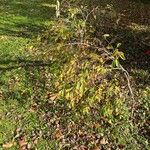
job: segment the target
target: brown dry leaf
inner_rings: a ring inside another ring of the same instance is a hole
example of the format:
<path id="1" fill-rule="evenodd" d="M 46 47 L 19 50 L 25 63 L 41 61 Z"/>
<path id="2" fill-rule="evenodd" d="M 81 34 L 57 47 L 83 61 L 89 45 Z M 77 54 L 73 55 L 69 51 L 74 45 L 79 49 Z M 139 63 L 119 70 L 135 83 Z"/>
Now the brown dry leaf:
<path id="1" fill-rule="evenodd" d="M 80 129 L 78 132 L 79 135 L 82 135 L 83 133 Z"/>
<path id="2" fill-rule="evenodd" d="M 36 145 L 38 142 L 38 138 L 37 138 L 33 140 L 33 143 Z"/>
<path id="3" fill-rule="evenodd" d="M 119 150 L 123 150 L 125 147 L 125 145 L 121 144 L 120 144 L 117 146 L 121 149 Z"/>
<path id="4" fill-rule="evenodd" d="M 32 113 L 36 111 L 32 108 L 30 108 L 29 111 L 30 112 Z"/>
<path id="5" fill-rule="evenodd" d="M 102 126 L 98 123 L 96 123 L 94 124 L 95 128 L 98 128 Z"/>
<path id="6" fill-rule="evenodd" d="M 6 149 L 11 148 L 13 145 L 14 147 L 14 143 L 10 142 L 6 143 L 1 146 Z"/>
<path id="7" fill-rule="evenodd" d="M 32 148 L 32 144 L 30 143 L 27 144 L 27 149 L 31 150 L 30 149 Z"/>
<path id="8" fill-rule="evenodd" d="M 20 137 L 18 141 L 20 148 L 22 148 L 27 145 L 27 143 L 25 137 Z"/>
<path id="9" fill-rule="evenodd" d="M 150 120 L 146 120 L 146 124 L 150 125 Z"/>
<path id="10" fill-rule="evenodd" d="M 63 136 L 62 132 L 60 128 L 57 128 L 54 134 L 54 136 L 58 139 L 62 137 Z"/>
<path id="11" fill-rule="evenodd" d="M 57 98 L 57 94 L 53 94 L 49 93 L 47 94 L 47 98 L 53 101 Z"/>
<path id="12" fill-rule="evenodd" d="M 38 109 L 38 105 L 35 103 L 30 107 L 29 112 L 34 112 Z"/>
<path id="13" fill-rule="evenodd" d="M 106 145 L 107 143 L 106 139 L 104 138 L 103 137 L 100 141 L 101 146 L 102 145 Z"/>
<path id="14" fill-rule="evenodd" d="M 50 98 L 50 100 L 54 101 L 57 97 L 57 95 L 52 95 Z"/>
<path id="15" fill-rule="evenodd" d="M 95 146 L 93 150 L 102 150 L 97 146 Z"/>

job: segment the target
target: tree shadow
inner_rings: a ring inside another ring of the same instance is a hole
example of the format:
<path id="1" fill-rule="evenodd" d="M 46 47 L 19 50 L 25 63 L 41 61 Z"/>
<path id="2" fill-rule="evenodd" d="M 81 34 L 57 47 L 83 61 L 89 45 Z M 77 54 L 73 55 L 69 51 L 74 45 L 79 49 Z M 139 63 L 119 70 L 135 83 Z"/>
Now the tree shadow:
<path id="1" fill-rule="evenodd" d="M 33 95 L 35 100 L 38 95 L 42 95 L 42 91 L 44 88 L 46 82 L 43 73 L 45 69 L 49 69 L 52 64 L 52 61 L 47 61 L 36 59 L 31 59 L 27 58 L 23 59 L 21 58 L 17 58 L 17 54 L 13 56 L 4 52 L 3 53 L 0 58 L 0 93 L 3 89 L 4 95 L 3 99 L 7 101 L 8 100 L 12 100 L 16 99 L 20 104 L 24 104 L 29 99 L 33 99 L 31 98 Z M 12 1 L 6 0 L 0 2 L 0 36 L 10 36 L 15 37 L 30 38 L 35 37 L 43 32 L 47 29 L 47 23 L 49 24 L 55 13 L 54 7 L 53 9 L 49 5 L 56 1 L 52 0 L 16 0 Z M 23 87 L 18 86 L 17 89 L 9 89 L 9 80 L 15 83 L 11 84 L 17 84 L 16 81 L 15 76 L 18 75 L 18 71 L 20 73 L 20 77 L 22 81 L 18 81 Z"/>
<path id="2" fill-rule="evenodd" d="M 111 33 L 112 37 L 117 39 L 115 40 L 116 44 L 118 42 L 122 44 L 122 45 L 120 48 L 120 50 L 124 52 L 126 57 L 126 60 L 122 62 L 126 69 L 127 68 L 128 70 L 135 69 L 141 69 L 145 70 L 150 71 L 150 56 L 144 53 L 148 50 L 150 50 L 150 46 L 147 41 L 147 43 L 142 41 L 142 40 L 148 38 L 150 33 L 144 32 L 135 32 L 129 29 L 121 28 L 120 27 L 116 28 L 110 28 L 106 27 L 108 28 L 103 28 L 103 34 L 106 33 Z"/>
<path id="3" fill-rule="evenodd" d="M 6 0 L 7 1 L 2 1 L 0 4 L 0 16 L 1 14 L 0 21 L 1 22 L 0 29 L 0 35 L 16 36 L 20 37 L 24 37 L 31 38 L 31 37 L 41 33 L 44 29 L 45 31 L 45 26 L 43 23 L 47 21 L 50 21 L 53 16 L 54 16 L 55 12 L 56 11 L 52 8 L 47 6 L 48 5 L 42 5 L 45 3 L 50 5 L 54 1 L 42 0 L 33 0 L 29 1 L 21 0 L 12 1 Z"/>
<path id="4" fill-rule="evenodd" d="M 99 19 L 100 21 L 97 22 L 93 25 L 96 27 L 96 31 L 95 36 L 100 37 L 107 33 L 111 35 L 111 37 L 117 39 L 115 40 L 116 44 L 118 42 L 122 43 L 121 50 L 125 53 L 126 59 L 127 60 L 122 62 L 126 69 L 130 71 L 132 69 L 141 69 L 150 72 L 150 56 L 146 55 L 145 52 L 149 50 L 150 50 L 150 21 L 149 17 L 150 13 L 150 1 L 146 1 L 134 0 L 131 1 L 127 0 L 125 1 L 121 0 L 119 1 L 115 0 L 109 1 L 109 0 L 106 2 L 108 3 L 104 2 L 103 6 L 107 6 L 106 4 L 112 4 L 114 10 L 112 11 L 110 10 L 111 13 L 115 12 L 116 18 L 114 17 L 111 21 L 111 18 L 107 20 L 103 20 Z M 117 23 L 116 21 L 118 16 L 120 17 Z"/>
<path id="5" fill-rule="evenodd" d="M 3 92 L 2 97 L 6 102 L 12 100 L 16 100 L 18 101 L 20 105 L 25 105 L 23 104 L 27 103 L 27 100 L 32 100 L 33 98 L 35 102 L 41 101 L 42 96 L 45 94 L 46 85 L 47 79 L 45 75 L 46 74 L 45 70 L 48 69 L 50 74 L 50 69 L 53 64 L 54 63 L 50 61 L 23 59 L 17 58 L 19 59 L 1 59 L 0 62 L 0 88 Z M 10 71 L 11 75 L 12 76 L 7 76 L 9 73 Z M 16 86 L 17 86 L 17 88 L 13 88 Z M 5 79 L 2 78 L 5 76 Z M 19 86 L 22 85 L 22 87 Z"/>
<path id="6" fill-rule="evenodd" d="M 5 28 L 1 28 L 0 26 L 0 35 L 5 36 L 5 35 L 10 36 L 17 37 L 28 38 L 32 39 L 31 38 L 40 34 L 44 32 L 45 30 L 46 32 L 46 27 L 37 25 L 27 24 L 28 25 L 22 24 L 16 24 L 15 28 L 16 28 L 20 30 L 16 31 L 10 28 L 9 29 Z"/>
<path id="7" fill-rule="evenodd" d="M 5 67 L 0 67 L 0 73 L 4 73 L 4 72 L 13 70 L 14 69 L 22 68 L 33 67 L 33 68 L 36 67 L 44 67 L 49 66 L 53 63 L 50 61 L 45 61 L 47 62 L 40 60 L 33 60 L 19 59 L 19 58 L 14 60 L 8 59 L 2 60 L 1 58 L 0 62 L 0 66 L 1 65 Z"/>

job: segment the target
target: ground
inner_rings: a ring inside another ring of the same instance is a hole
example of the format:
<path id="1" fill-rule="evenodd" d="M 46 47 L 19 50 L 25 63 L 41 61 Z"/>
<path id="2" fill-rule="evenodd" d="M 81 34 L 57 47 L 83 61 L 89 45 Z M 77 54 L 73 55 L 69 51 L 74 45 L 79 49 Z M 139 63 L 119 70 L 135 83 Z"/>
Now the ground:
<path id="1" fill-rule="evenodd" d="M 134 52 L 129 52 L 134 46 L 133 44 L 125 53 L 130 55 L 124 66 L 130 63 L 130 67 L 126 69 L 132 74 L 132 81 L 135 86 L 135 92 L 138 88 L 137 94 L 140 104 L 135 106 L 137 110 L 136 117 L 139 118 L 139 122 L 135 119 L 136 128 L 135 133 L 129 134 L 131 127 L 125 120 L 123 126 L 118 123 L 113 125 L 102 117 L 100 123 L 98 116 L 79 116 L 72 111 L 60 100 L 59 102 L 55 103 L 55 95 L 51 95 L 52 88 L 49 80 L 53 73 L 55 76 L 60 67 L 59 62 L 53 63 L 50 61 L 44 60 L 34 55 L 30 55 L 30 48 L 42 33 L 48 29 L 51 23 L 51 19 L 55 13 L 54 8 L 45 0 L 12 0 L 11 2 L 8 0 L 4 0 L 0 4 L 0 149 L 5 149 L 9 148 L 13 150 L 21 148 L 45 150 L 43 149 L 60 149 L 64 148 L 69 149 L 70 145 L 76 146 L 76 142 L 80 147 L 80 149 L 86 149 L 83 145 L 87 145 L 92 149 L 94 144 L 96 150 L 96 146 L 93 142 L 97 141 L 104 149 L 106 144 L 114 149 L 113 143 L 108 143 L 109 139 L 106 138 L 104 134 L 113 134 L 111 138 L 115 141 L 119 136 L 119 148 L 133 149 L 148 148 L 150 138 L 149 135 L 149 104 L 148 100 L 150 95 L 150 81 L 149 83 L 150 76 L 148 68 L 149 66 L 149 56 L 145 56 L 144 52 L 149 46 L 144 47 L 143 52 L 140 51 L 140 56 L 136 53 L 135 65 L 134 63 L 133 56 Z M 133 65 L 133 71 L 131 68 L 131 60 Z M 136 142 L 138 141 L 142 146 L 140 147 Z M 134 29 L 136 24 L 132 24 Z M 128 31 L 125 33 L 130 36 Z M 141 55 L 145 57 L 141 59 Z M 140 58 L 140 62 L 136 61 Z M 120 33 L 122 36 L 122 29 Z M 127 48 L 130 41 L 126 46 Z M 127 147 L 124 145 L 129 144 Z"/>
<path id="2" fill-rule="evenodd" d="M 43 29 L 47 27 L 54 12 L 55 11 L 51 8 L 44 6 L 45 2 L 43 0 L 41 1 L 31 0 L 33 1 L 25 1 L 27 0 L 22 1 L 14 0 L 10 2 L 6 0 L 1 2 L 0 7 L 0 50 L 0 75 L 1 73 L 0 82 L 0 92 L 6 91 L 6 99 L 0 101 L 0 119 L 1 117 L 0 126 L 0 140 L 1 148 L 4 143 L 10 142 L 13 143 L 14 138 L 14 131 L 19 128 L 27 130 L 27 132 L 31 134 L 31 131 L 35 128 L 40 125 L 37 115 L 35 111 L 29 110 L 32 102 L 28 101 L 28 95 L 24 97 L 20 95 L 21 92 L 25 92 L 30 89 L 24 88 L 27 87 L 29 82 L 27 78 L 27 70 L 30 69 L 28 65 L 29 64 L 33 65 L 34 61 L 27 60 L 26 49 L 26 45 L 32 41 Z M 20 76 L 22 78 L 21 85 L 17 85 L 16 81 L 15 82 L 16 90 L 11 92 L 8 88 L 8 83 L 12 80 L 20 80 Z M 45 141 L 42 140 L 39 145 L 40 149 L 44 149 L 42 147 Z M 9 146 L 13 149 L 16 149 L 17 145 L 13 144 L 16 146 Z M 19 67 L 23 63 L 25 67 L 23 69 Z"/>

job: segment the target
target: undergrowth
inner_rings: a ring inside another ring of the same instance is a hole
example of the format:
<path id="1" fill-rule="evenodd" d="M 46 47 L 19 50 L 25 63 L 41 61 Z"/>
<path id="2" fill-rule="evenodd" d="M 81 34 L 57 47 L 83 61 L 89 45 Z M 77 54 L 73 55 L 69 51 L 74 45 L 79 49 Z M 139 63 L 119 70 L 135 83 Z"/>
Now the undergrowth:
<path id="1" fill-rule="evenodd" d="M 0 98 L 5 100 L 6 105 L 11 100 L 20 101 L 19 105 L 23 105 L 22 110 L 29 108 L 29 112 L 15 118 L 15 121 L 22 119 L 27 124 L 18 123 L 21 128 L 14 131 L 15 136 L 10 138 L 16 147 L 19 137 L 19 142 L 22 140 L 23 145 L 19 144 L 20 147 L 42 149 L 78 149 L 82 150 L 89 149 L 93 150 L 108 149 L 130 149 L 134 150 L 149 149 L 149 138 L 148 134 L 149 130 L 149 103 L 148 101 L 150 90 L 149 86 L 144 89 L 135 86 L 134 82 L 125 68 L 121 65 L 120 60 L 125 61 L 125 57 L 120 47 L 121 42 L 115 42 L 112 36 L 107 33 L 100 38 L 94 36 L 95 29 L 90 22 L 92 18 L 96 18 L 96 13 L 97 7 L 90 10 L 85 6 L 78 7 L 69 3 L 62 4 L 57 1 L 56 10 L 56 17 L 51 22 L 50 29 L 26 46 L 25 50 L 26 61 L 21 60 L 17 62 L 18 64 L 17 69 L 14 70 L 13 75 L 6 71 L 0 81 L 7 84 L 1 87 Z M 13 118 L 9 117 L 8 122 L 11 120 L 14 125 Z M 9 146 L 7 142 L 3 147 Z M 14 109 L 15 105 L 10 108 Z M 8 117 L 10 114 L 6 114 Z"/>
<path id="2" fill-rule="evenodd" d="M 63 8 L 58 2 L 56 9 L 56 14 L 57 18 L 52 21 L 51 30 L 46 32 L 39 40 L 42 46 L 40 49 L 35 47 L 31 49 L 31 54 L 40 54 L 39 57 L 47 59 L 51 59 L 52 62 L 56 62 L 60 65 L 59 69 L 54 76 L 52 83 L 46 83 L 49 84 L 53 84 L 53 88 L 48 97 L 49 99 L 53 100 L 54 105 L 58 103 L 63 103 L 64 107 L 64 115 L 69 110 L 71 114 L 70 121 L 81 126 L 80 123 L 85 125 L 86 128 L 92 125 L 90 132 L 94 132 L 97 136 L 99 132 L 99 142 L 88 143 L 87 134 L 85 137 L 85 142 L 81 137 L 81 141 L 77 142 L 78 148 L 82 146 L 85 148 L 102 147 L 107 149 L 110 147 L 114 149 L 140 149 L 148 146 L 148 140 L 139 133 L 139 129 L 135 122 L 135 100 L 130 81 L 131 78 L 127 71 L 120 65 L 120 59 L 125 60 L 125 56 L 120 50 L 121 43 L 114 43 L 114 39 L 109 34 L 105 34 L 99 39 L 93 36 L 95 29 L 89 21 L 89 17 L 96 18 L 95 14 L 96 8 L 92 10 L 88 10 L 87 7 L 82 6 L 79 8 L 65 4 Z M 70 148 L 74 146 L 76 147 L 69 139 L 67 143 Z M 81 129 L 86 133 L 89 129 Z M 57 129 L 62 132 L 66 129 Z M 65 146 L 62 143 L 62 150 Z M 69 138 L 64 136 L 64 140 Z M 48 47 L 45 48 L 45 42 Z M 82 119 L 82 123 L 78 120 Z M 94 138 L 96 138 L 94 134 Z"/>

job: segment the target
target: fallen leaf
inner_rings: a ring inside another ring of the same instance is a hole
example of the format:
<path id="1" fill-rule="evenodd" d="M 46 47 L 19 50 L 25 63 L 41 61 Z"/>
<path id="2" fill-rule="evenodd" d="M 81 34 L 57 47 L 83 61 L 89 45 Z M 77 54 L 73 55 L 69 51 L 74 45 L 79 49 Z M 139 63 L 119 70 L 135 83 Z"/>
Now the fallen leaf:
<path id="1" fill-rule="evenodd" d="M 121 144 L 120 144 L 117 146 L 121 149 L 124 149 L 125 147 L 125 145 Z"/>
<path id="2" fill-rule="evenodd" d="M 47 94 L 47 98 L 53 101 L 57 98 L 57 94 L 53 94 L 49 93 Z"/>
<path id="3" fill-rule="evenodd" d="M 63 136 L 62 132 L 60 128 L 57 128 L 54 134 L 54 136 L 58 139 L 62 137 Z"/>
<path id="4" fill-rule="evenodd" d="M 106 145 L 107 143 L 106 139 L 104 138 L 103 137 L 100 141 L 101 146 L 102 145 Z"/>
<path id="5" fill-rule="evenodd" d="M 26 140 L 24 136 L 23 136 L 21 137 L 20 137 L 18 141 L 20 148 L 22 148 L 27 145 L 27 144 Z"/>
<path id="6" fill-rule="evenodd" d="M 95 123 L 94 126 L 96 128 L 100 128 L 102 126 L 98 123 Z"/>
<path id="7" fill-rule="evenodd" d="M 100 150 L 102 149 L 97 146 L 95 146 L 93 150 Z"/>
<path id="8" fill-rule="evenodd" d="M 103 35 L 105 38 L 111 36 L 109 34 L 105 34 Z"/>
<path id="9" fill-rule="evenodd" d="M 33 139 L 33 143 L 36 145 L 38 142 L 38 138 L 34 138 L 36 139 Z"/>
<path id="10" fill-rule="evenodd" d="M 28 143 L 27 146 L 28 149 L 31 149 L 32 147 L 31 143 Z"/>
<path id="11" fill-rule="evenodd" d="M 8 149 L 6 148 L 10 148 L 15 145 L 13 144 L 15 143 L 9 142 L 4 144 L 3 143 L 2 147 Z"/>
<path id="12" fill-rule="evenodd" d="M 35 103 L 34 103 L 29 110 L 30 112 L 34 112 L 38 109 L 38 105 Z"/>

